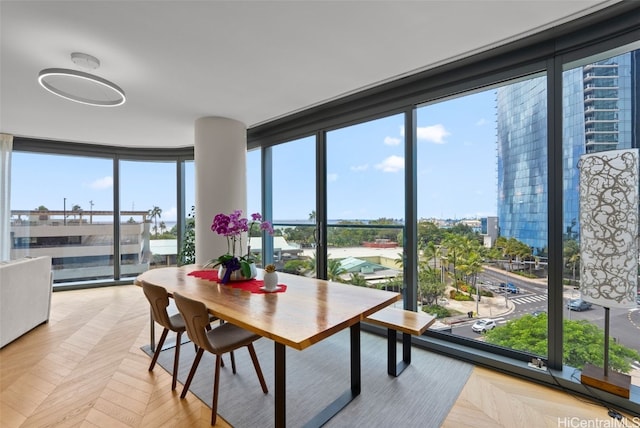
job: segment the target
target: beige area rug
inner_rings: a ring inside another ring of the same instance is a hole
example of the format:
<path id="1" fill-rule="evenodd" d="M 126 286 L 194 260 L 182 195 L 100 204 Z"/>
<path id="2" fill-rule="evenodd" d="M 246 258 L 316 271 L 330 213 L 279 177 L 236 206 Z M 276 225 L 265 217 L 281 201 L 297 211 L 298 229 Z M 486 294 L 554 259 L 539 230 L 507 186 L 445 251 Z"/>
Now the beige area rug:
<path id="1" fill-rule="evenodd" d="M 361 332 L 361 367 L 362 391 L 360 395 L 327 423 L 325 427 L 411 427 L 432 428 L 440 427 L 473 370 L 470 364 L 413 347 L 412 364 L 397 378 L 387 375 L 387 339 L 370 333 Z M 349 362 L 349 330 L 339 333 L 301 352 L 287 348 L 287 427 L 300 427 L 350 387 Z M 226 366 L 221 369 L 218 412 L 224 419 L 237 428 L 274 427 L 274 345 L 271 340 L 263 338 L 255 342 L 256 351 L 270 392 L 263 395 L 246 347 L 236 351 L 237 375 L 232 375 L 229 355 L 223 356 Z M 210 407 L 212 401 L 214 360 L 211 354 L 205 352 L 191 386 L 190 391 Z M 181 349 L 178 392 L 181 391 L 194 357 L 194 347 L 188 342 Z M 165 370 L 172 372 L 174 349 L 162 350 L 158 362 Z M 149 355 L 149 346 L 142 348 Z M 402 352 L 398 344 L 398 356 Z"/>

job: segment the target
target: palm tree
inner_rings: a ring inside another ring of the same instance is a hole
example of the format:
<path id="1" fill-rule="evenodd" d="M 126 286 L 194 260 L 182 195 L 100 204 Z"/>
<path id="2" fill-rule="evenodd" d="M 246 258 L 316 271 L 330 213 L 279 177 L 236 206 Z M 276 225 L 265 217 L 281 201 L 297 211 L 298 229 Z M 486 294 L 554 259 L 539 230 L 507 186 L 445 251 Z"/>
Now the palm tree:
<path id="1" fill-rule="evenodd" d="M 74 218 L 74 221 L 76 218 L 76 214 L 79 214 L 80 218 L 81 221 L 82 217 L 82 210 L 81 206 L 76 204 L 77 205 L 73 205 L 72 210 L 71 210 L 73 214 Z"/>
<path id="2" fill-rule="evenodd" d="M 424 256 L 427 262 L 430 260 L 433 260 L 433 267 L 435 270 L 436 266 L 437 258 L 439 251 L 439 249 L 433 241 L 429 241 L 426 245 L 424 249 Z"/>
<path id="3" fill-rule="evenodd" d="M 163 235 L 166 231 L 166 225 L 164 221 L 161 221 L 159 226 L 160 230 L 160 231 Z"/>
<path id="4" fill-rule="evenodd" d="M 334 281 L 338 281 L 342 282 L 341 274 L 342 275 L 348 272 L 343 268 L 340 261 L 337 259 L 329 259 L 328 264 L 327 275 L 329 280 Z"/>
<path id="5" fill-rule="evenodd" d="M 350 273 L 350 277 L 348 281 L 348 283 L 353 285 L 360 286 L 368 286 L 368 284 L 364 276 L 356 272 L 357 273 Z"/>
<path id="6" fill-rule="evenodd" d="M 157 206 L 154 206 L 150 211 L 149 209 L 148 214 L 154 221 L 155 223 L 154 230 L 157 238 L 158 234 L 158 218 L 160 218 L 161 217 L 162 209 Z"/>

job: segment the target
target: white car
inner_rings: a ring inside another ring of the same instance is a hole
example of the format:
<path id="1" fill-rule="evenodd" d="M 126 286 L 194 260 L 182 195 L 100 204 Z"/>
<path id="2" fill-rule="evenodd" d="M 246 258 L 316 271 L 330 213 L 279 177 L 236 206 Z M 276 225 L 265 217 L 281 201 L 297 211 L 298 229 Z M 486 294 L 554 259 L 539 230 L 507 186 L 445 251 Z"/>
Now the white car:
<path id="1" fill-rule="evenodd" d="M 496 324 L 494 320 L 485 318 L 486 319 L 480 319 L 475 322 L 472 327 L 472 330 L 477 333 L 483 333 L 496 327 Z"/>

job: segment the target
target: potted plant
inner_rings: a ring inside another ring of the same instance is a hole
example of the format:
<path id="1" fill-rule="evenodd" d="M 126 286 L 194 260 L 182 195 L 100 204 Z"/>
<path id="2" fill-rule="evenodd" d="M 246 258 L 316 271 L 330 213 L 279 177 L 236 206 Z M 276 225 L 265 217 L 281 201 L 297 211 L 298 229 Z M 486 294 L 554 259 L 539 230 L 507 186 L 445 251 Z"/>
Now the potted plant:
<path id="1" fill-rule="evenodd" d="M 260 213 L 255 213 L 251 215 L 251 222 L 246 218 L 242 217 L 242 210 L 235 210 L 229 215 L 222 213 L 217 214 L 214 218 L 210 229 L 217 234 L 226 237 L 227 241 L 227 252 L 215 259 L 209 260 L 203 267 L 220 267 L 220 273 L 219 275 L 221 283 L 225 284 L 231 280 L 237 280 L 250 279 L 255 277 L 257 273 L 255 266 L 255 258 L 251 255 L 250 244 L 251 231 L 256 227 L 273 235 L 273 229 L 271 223 L 263 220 Z M 246 254 L 239 254 L 242 248 L 242 235 L 247 231 L 247 250 Z"/>

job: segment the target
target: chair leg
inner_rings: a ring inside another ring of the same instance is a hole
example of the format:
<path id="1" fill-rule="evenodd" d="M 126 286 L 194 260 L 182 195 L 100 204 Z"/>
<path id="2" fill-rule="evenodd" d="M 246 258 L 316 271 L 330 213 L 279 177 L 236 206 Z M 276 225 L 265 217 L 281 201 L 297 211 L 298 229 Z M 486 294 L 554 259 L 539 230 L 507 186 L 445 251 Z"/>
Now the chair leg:
<path id="1" fill-rule="evenodd" d="M 199 348 L 199 349 L 196 355 L 187 379 L 184 385 L 183 390 L 180 396 L 181 399 L 185 398 L 187 392 L 191 382 L 195 374 L 196 370 L 204 352 L 204 348 Z"/>
<path id="2" fill-rule="evenodd" d="M 236 373 L 236 368 L 234 354 L 232 350 L 230 353 L 230 355 L 232 366 L 232 371 L 235 376 Z"/>
<path id="3" fill-rule="evenodd" d="M 216 355 L 215 368 L 214 379 L 214 383 L 212 403 L 212 412 L 211 425 L 215 425 L 217 417 L 218 389 L 219 391 L 219 380 L 221 361 L 221 355 Z"/>
<path id="4" fill-rule="evenodd" d="M 148 369 L 150 371 L 152 371 L 156 363 L 162 349 L 162 347 L 169 331 L 167 328 L 164 328 L 159 341 L 157 345 L 156 350 L 154 354 L 150 365 Z"/>
<path id="5" fill-rule="evenodd" d="M 175 351 L 174 360 L 173 372 L 172 385 L 172 391 L 176 389 L 178 370 L 180 353 L 181 339 L 182 332 L 177 332 Z"/>
<path id="6" fill-rule="evenodd" d="M 247 346 L 257 374 L 263 391 L 265 394 L 268 393 L 268 389 L 256 354 L 254 347 L 252 343 Z"/>

